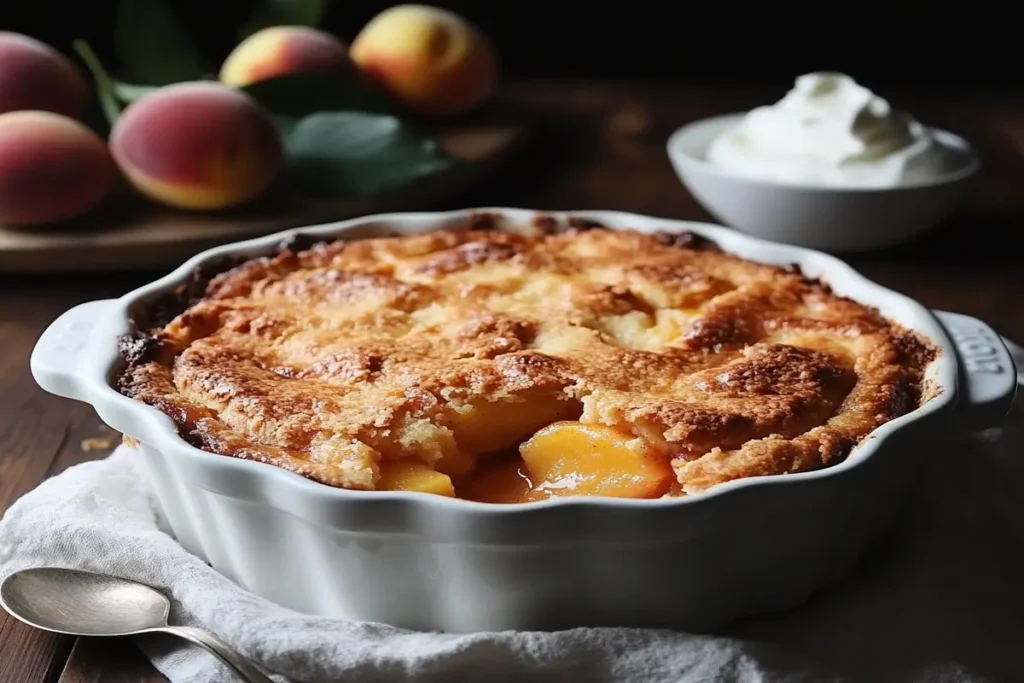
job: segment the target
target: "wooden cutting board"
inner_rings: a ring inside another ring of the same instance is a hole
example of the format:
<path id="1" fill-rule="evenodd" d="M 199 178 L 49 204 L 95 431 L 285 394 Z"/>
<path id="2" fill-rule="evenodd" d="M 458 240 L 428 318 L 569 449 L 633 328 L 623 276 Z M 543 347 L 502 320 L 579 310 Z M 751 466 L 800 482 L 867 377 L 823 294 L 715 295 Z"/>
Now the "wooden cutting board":
<path id="1" fill-rule="evenodd" d="M 525 126 L 517 122 L 490 122 L 439 131 L 435 138 L 448 152 L 465 163 L 385 195 L 340 199 L 319 199 L 268 195 L 243 209 L 214 213 L 193 213 L 169 209 L 144 200 L 127 190 L 93 213 L 58 226 L 14 229 L 0 226 L 0 273 L 31 272 L 94 271 L 176 266 L 189 257 L 215 245 L 295 227 L 377 213 L 398 211 L 444 201 L 484 180 L 525 136 Z"/>

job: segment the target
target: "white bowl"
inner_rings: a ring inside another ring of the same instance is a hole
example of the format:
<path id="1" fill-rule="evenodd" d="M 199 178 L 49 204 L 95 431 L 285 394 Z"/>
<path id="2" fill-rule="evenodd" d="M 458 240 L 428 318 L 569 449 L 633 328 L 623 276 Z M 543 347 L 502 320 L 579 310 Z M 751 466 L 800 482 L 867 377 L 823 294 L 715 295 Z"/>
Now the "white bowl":
<path id="1" fill-rule="evenodd" d="M 798 266 L 809 277 L 824 277 L 838 294 L 854 297 L 929 339 L 941 350 L 926 374 L 935 396 L 914 411 L 882 425 L 837 465 L 815 471 L 741 479 L 683 498 L 643 500 L 573 496 L 523 504 L 495 505 L 414 492 L 368 492 L 333 488 L 266 464 L 209 453 L 190 446 L 163 412 L 122 395 L 115 387 L 122 361 L 116 340 L 134 329 L 133 313 L 162 295 L 187 287 L 192 277 L 226 258 L 272 254 L 284 236 L 299 233 L 323 239 L 423 233 L 464 224 L 476 211 L 382 215 L 302 229 L 219 247 L 194 257 L 167 276 L 115 300 L 89 302 L 68 310 L 43 333 L 31 357 L 32 374 L 46 391 L 91 403 L 105 422 L 135 440 L 163 519 L 182 545 L 249 590 L 293 609 L 322 615 L 385 622 L 413 628 L 458 631 L 558 628 L 583 625 L 670 626 L 700 631 L 741 615 L 794 606 L 823 584 L 841 576 L 902 503 L 931 442 L 950 430 L 999 425 L 1016 387 L 1015 364 L 997 334 L 982 322 L 958 314 L 934 314 L 914 301 L 870 282 L 834 257 L 804 249 L 764 242 L 721 227 L 606 211 L 545 214 L 564 226 L 573 218 L 644 231 L 688 231 L 713 240 L 723 249 L 757 261 Z M 539 214 L 523 209 L 481 209 L 516 224 L 530 223 Z"/>
<path id="2" fill-rule="evenodd" d="M 712 165 L 706 158 L 708 147 L 719 134 L 739 123 L 744 114 L 731 114 L 702 120 L 683 126 L 670 136 L 667 146 L 668 155 L 679 177 L 699 203 L 724 224 L 764 239 L 838 253 L 869 250 L 898 244 L 917 236 L 933 227 L 953 210 L 981 165 L 978 155 L 966 140 L 950 132 L 931 129 L 937 140 L 947 149 L 951 159 L 950 171 L 930 181 L 883 189 L 806 186 L 740 176 Z"/>

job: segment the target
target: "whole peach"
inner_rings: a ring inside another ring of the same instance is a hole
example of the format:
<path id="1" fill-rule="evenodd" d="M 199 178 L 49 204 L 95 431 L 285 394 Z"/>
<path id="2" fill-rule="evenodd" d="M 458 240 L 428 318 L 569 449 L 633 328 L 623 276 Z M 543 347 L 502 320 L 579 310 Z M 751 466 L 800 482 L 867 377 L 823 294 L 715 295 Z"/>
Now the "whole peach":
<path id="1" fill-rule="evenodd" d="M 422 5 L 399 5 L 381 12 L 365 26 L 353 42 L 350 54 L 356 65 L 414 111 L 433 117 L 447 117 L 464 113 L 480 104 L 492 94 L 497 84 L 498 69 L 496 53 L 489 40 L 462 16 L 449 11 Z"/>
<path id="2" fill-rule="evenodd" d="M 211 82 L 189 82 L 167 86 L 131 104 L 114 125 L 110 138 L 110 146 L 115 159 L 129 181 L 143 194 L 159 202 L 185 209 L 220 209 L 240 204 L 257 196 L 269 186 L 280 170 L 283 160 L 282 144 L 276 128 L 263 109 L 244 93 L 224 85 Z"/>
<path id="3" fill-rule="evenodd" d="M 240 87 L 271 78 L 292 73 L 324 72 L 329 73 L 346 73 L 354 71 L 346 45 L 329 33 L 312 28 L 297 26 L 278 26 L 264 29 L 253 34 L 244 40 L 232 51 L 223 64 L 220 73 L 220 80 L 225 84 Z"/>
<path id="4" fill-rule="evenodd" d="M 12 32 L 0 31 L 0 113 L 19 110 L 38 110 L 49 111 L 74 118 L 81 117 L 88 100 L 89 90 L 85 78 L 77 67 L 60 53 L 49 46 L 28 36 Z"/>
<path id="5" fill-rule="evenodd" d="M 111 190 L 116 176 L 116 169 L 103 140 L 87 127 L 70 118 L 50 112 L 28 110 L 0 114 L 0 222 L 13 225 L 27 225 L 53 222 L 81 214 L 99 204 Z"/>

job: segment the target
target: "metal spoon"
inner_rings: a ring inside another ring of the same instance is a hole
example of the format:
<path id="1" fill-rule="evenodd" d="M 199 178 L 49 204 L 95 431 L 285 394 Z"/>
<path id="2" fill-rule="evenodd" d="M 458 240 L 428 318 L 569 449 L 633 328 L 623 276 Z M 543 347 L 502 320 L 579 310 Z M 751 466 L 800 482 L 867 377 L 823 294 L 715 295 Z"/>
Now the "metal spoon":
<path id="1" fill-rule="evenodd" d="M 0 585 L 0 604 L 7 612 L 29 625 L 43 630 L 75 636 L 128 636 L 152 633 L 167 633 L 181 637 L 208 650 L 247 683 L 274 683 L 214 635 L 196 628 L 169 626 L 167 622 L 170 604 L 166 597 L 151 587 L 132 581 L 84 571 L 59 568 L 32 568 L 11 574 Z"/>

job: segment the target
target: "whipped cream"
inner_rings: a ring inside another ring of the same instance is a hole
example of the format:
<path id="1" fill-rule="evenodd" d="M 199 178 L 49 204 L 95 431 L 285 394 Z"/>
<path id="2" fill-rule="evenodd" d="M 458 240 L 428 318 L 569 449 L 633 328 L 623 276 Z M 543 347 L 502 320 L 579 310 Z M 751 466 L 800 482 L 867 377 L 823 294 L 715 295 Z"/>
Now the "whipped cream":
<path id="1" fill-rule="evenodd" d="M 774 105 L 760 107 L 750 111 L 736 127 L 721 134 L 709 146 L 706 159 L 714 165 L 741 175 L 803 185 L 853 187 L 889 187 L 928 180 L 944 173 L 948 164 L 944 150 L 927 129 L 906 112 L 896 110 L 886 101 L 844 74 L 821 72 L 798 77 L 793 89 Z"/>

